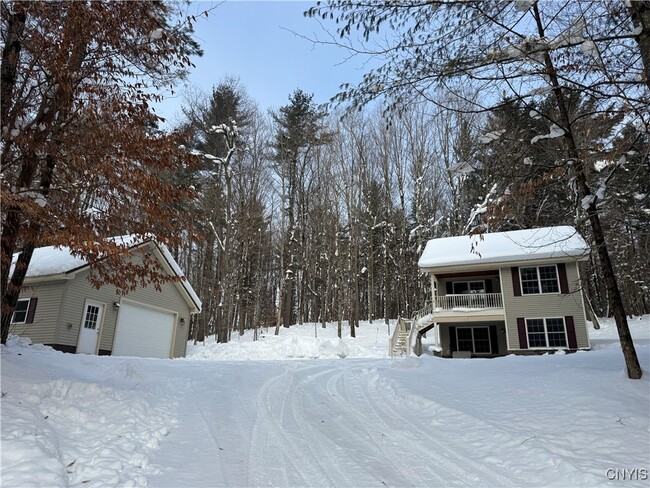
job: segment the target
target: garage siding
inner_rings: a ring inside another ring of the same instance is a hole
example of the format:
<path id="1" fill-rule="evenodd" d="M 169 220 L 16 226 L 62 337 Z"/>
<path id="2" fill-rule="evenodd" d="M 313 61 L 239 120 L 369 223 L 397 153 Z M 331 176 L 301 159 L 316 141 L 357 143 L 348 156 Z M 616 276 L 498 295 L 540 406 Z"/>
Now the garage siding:
<path id="1" fill-rule="evenodd" d="M 91 271 L 87 270 L 78 274 L 75 279 L 69 282 L 66 289 L 59 330 L 59 344 L 76 346 L 82 318 L 85 300 L 90 299 L 105 304 L 104 317 L 99 349 L 110 351 L 112 350 L 117 318 L 117 311 L 112 303 L 120 301 L 121 296 L 117 294 L 115 286 L 109 285 L 102 286 L 98 291 L 92 287 L 86 278 Z M 162 291 L 158 292 L 153 286 L 138 288 L 126 295 L 125 299 L 179 312 L 179 318 L 185 318 L 185 325 L 177 324 L 174 346 L 173 357 L 183 357 L 185 353 L 190 315 L 189 307 L 174 283 L 167 283 L 162 285 Z M 72 323 L 72 328 L 66 328 L 65 323 Z"/>
<path id="2" fill-rule="evenodd" d="M 10 332 L 12 334 L 28 337 L 35 343 L 55 344 L 56 340 L 56 332 L 59 315 L 59 308 L 63 297 L 64 285 L 63 281 L 52 282 L 35 285 L 26 285 L 26 289 L 20 293 L 19 299 L 29 299 L 34 297 L 38 299 L 32 324 L 12 324 Z"/>

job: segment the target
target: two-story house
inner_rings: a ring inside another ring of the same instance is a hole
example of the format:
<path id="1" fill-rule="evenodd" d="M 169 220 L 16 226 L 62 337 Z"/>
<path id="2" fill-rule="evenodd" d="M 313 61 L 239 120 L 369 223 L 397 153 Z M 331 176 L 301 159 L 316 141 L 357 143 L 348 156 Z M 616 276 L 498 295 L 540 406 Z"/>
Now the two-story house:
<path id="1" fill-rule="evenodd" d="M 590 349 L 578 263 L 588 257 L 589 247 L 573 227 L 563 226 L 485 234 L 481 236 L 464 236 L 434 239 L 428 242 L 418 263 L 421 271 L 429 275 L 431 283 L 431 304 L 415 319 L 411 328 L 412 343 L 418 355 L 422 350 L 422 338 L 425 334 L 435 354 L 445 357 L 489 357 L 510 354 L 527 354 L 558 350 Z"/>

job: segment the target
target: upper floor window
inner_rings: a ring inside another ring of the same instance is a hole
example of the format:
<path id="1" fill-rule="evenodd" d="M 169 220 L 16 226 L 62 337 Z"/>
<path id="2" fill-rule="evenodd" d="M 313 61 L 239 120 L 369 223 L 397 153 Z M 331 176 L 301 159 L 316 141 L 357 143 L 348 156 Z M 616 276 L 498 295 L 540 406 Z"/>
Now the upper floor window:
<path id="1" fill-rule="evenodd" d="M 12 319 L 12 323 L 22 324 L 26 322 L 29 306 L 30 299 L 19 299 L 16 306 Z"/>
<path id="2" fill-rule="evenodd" d="M 555 293 L 559 293 L 560 289 L 557 270 L 555 264 L 550 266 L 523 267 L 519 269 L 521 280 L 521 289 L 523 294 Z"/>

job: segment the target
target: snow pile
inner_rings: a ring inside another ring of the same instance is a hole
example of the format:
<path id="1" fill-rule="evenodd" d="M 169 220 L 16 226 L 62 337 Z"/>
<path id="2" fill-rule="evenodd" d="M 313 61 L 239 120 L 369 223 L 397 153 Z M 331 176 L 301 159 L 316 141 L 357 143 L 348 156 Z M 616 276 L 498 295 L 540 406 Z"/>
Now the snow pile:
<path id="1" fill-rule="evenodd" d="M 259 340 L 253 342 L 253 331 L 247 330 L 243 336 L 233 335 L 230 342 L 221 344 L 217 343 L 214 336 L 207 337 L 204 343 L 194 345 L 193 341 L 188 342 L 186 360 L 263 360 L 308 359 L 367 358 L 388 358 L 388 329 L 383 321 L 376 321 L 372 324 L 363 321 L 356 330 L 356 338 L 350 337 L 350 329 L 348 323 L 344 322 L 341 340 L 337 335 L 337 325 L 331 323 L 324 329 L 318 324 L 293 325 L 289 328 L 281 327 L 279 335 L 274 336 L 274 329 L 264 329 L 259 332 Z M 391 333 L 394 327 L 394 321 L 391 321 Z"/>
<path id="2" fill-rule="evenodd" d="M 66 354 L 16 338 L 0 348 L 2 365 L 1 482 L 3 487 L 46 486 L 56 488 L 141 487 L 350 486 L 607 486 L 646 487 L 650 461 L 650 317 L 630 319 L 630 327 L 645 376 L 638 381 L 628 379 L 612 319 L 601 320 L 601 330 L 591 332 L 593 352 L 462 360 L 431 357 L 387 359 L 387 333 L 384 323 L 362 323 L 354 340 L 344 328 L 344 341 L 338 341 L 335 323 L 323 330 L 309 325 L 282 329 L 280 337 L 268 336 L 254 344 L 248 334 L 228 346 L 248 352 L 250 359 L 262 357 L 261 345 L 273 344 L 293 357 L 336 357 L 317 361 L 203 361 L 108 357 Z M 340 361 L 345 344 L 350 358 L 357 347 L 381 357 Z"/>
<path id="3" fill-rule="evenodd" d="M 94 357 L 84 361 L 84 356 L 66 355 L 41 345 L 31 345 L 28 339 L 11 337 L 6 347 L 2 347 L 2 450 L 1 454 L 2 474 L 2 486 L 147 486 L 147 477 L 160 471 L 149 463 L 149 454 L 169 432 L 169 427 L 176 423 L 173 405 L 152 405 L 143 399 L 137 390 L 141 380 L 136 368 L 130 362 L 114 359 L 107 361 Z M 117 386 L 107 382 L 106 371 L 94 367 L 103 363 L 111 366 L 111 374 L 119 379 Z"/>

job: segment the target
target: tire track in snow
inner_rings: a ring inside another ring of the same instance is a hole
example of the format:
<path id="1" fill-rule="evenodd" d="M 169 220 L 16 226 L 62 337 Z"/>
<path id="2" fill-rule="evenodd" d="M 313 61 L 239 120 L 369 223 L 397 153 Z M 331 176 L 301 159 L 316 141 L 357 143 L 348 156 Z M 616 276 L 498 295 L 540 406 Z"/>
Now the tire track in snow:
<path id="1" fill-rule="evenodd" d="M 314 459 L 326 474 L 330 482 L 329 486 L 353 486 L 353 483 L 341 467 L 342 465 L 341 459 L 337 458 L 334 454 L 339 447 L 334 441 L 320 430 L 315 428 L 313 422 L 305 414 L 305 409 L 301 400 L 302 395 L 298 394 L 317 379 L 328 374 L 332 374 L 331 370 L 327 369 L 316 374 L 309 375 L 298 384 L 292 395 L 292 412 L 296 423 L 303 437 L 310 440 L 306 444 Z"/>
<path id="2" fill-rule="evenodd" d="M 348 372 L 340 372 L 330 378 L 327 384 L 328 392 L 340 408 L 352 416 L 357 425 L 363 426 L 367 434 L 363 441 L 373 449 L 382 453 L 385 457 L 384 463 L 391 465 L 395 474 L 394 479 L 400 479 L 395 486 L 405 486 L 404 480 L 408 480 L 408 484 L 412 486 L 432 485 L 437 486 L 445 486 L 450 484 L 450 478 L 459 480 L 461 484 L 471 486 L 464 477 L 445 469 L 449 476 L 445 477 L 439 475 L 439 471 L 429 467 L 434 461 L 430 452 L 413 446 L 413 436 L 402 434 L 403 426 L 390 426 L 384 419 L 385 415 L 377 410 L 363 393 L 358 384 L 358 380 Z M 383 440 L 381 444 L 373 440 L 379 433 Z M 401 414 L 394 418 L 401 419 Z"/>
<path id="3" fill-rule="evenodd" d="M 310 439 L 288 435 L 286 427 L 292 427 L 284 424 L 288 404 L 296 392 L 294 367 L 265 382 L 256 398 L 257 416 L 253 430 L 250 447 L 248 485 L 253 486 L 266 486 L 273 485 L 294 486 L 298 483 L 293 479 L 289 479 L 287 467 L 291 467 L 304 486 L 331 486 L 333 481 L 327 476 L 327 472 L 308 448 Z M 281 481 L 269 475 L 269 471 L 279 474 Z M 281 456 L 284 465 L 277 466 Z M 300 370 L 305 371 L 314 367 L 308 367 Z M 295 419 L 293 413 L 289 412 L 291 418 Z"/>
<path id="4" fill-rule="evenodd" d="M 463 454 L 460 447 L 448 439 L 443 443 L 406 417 L 402 417 L 400 409 L 396 407 L 394 403 L 387 399 L 387 394 L 375 385 L 371 394 L 366 382 L 363 394 L 369 399 L 367 404 L 376 409 L 381 405 L 381 409 L 390 412 L 397 418 L 401 418 L 403 422 L 409 424 L 411 431 L 419 433 L 424 439 L 422 443 L 433 447 L 446 464 L 439 466 L 457 477 L 465 475 L 465 479 L 469 476 L 467 483 L 475 486 L 479 484 L 490 486 L 510 486 L 518 483 L 511 479 Z M 421 399 L 425 402 L 437 407 L 446 408 L 428 399 Z M 459 415 L 467 417 L 463 412 L 458 412 Z"/>

